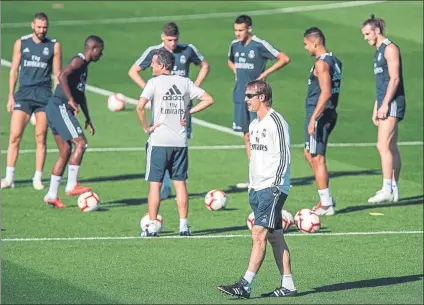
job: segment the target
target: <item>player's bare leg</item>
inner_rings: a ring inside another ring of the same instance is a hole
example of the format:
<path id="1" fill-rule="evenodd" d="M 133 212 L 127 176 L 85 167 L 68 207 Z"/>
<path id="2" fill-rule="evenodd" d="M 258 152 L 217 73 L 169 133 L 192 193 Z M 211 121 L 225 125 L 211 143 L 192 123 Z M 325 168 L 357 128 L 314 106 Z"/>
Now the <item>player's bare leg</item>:
<path id="1" fill-rule="evenodd" d="M 188 236 L 190 235 L 188 223 L 188 194 L 186 185 L 186 181 L 183 181 L 173 180 L 174 186 L 176 190 L 176 198 L 178 210 L 179 218 L 180 219 L 179 224 L 179 229 L 180 235 L 184 236 Z"/>
<path id="2" fill-rule="evenodd" d="M 151 181 L 149 185 L 148 202 L 148 212 L 150 220 L 147 228 L 146 231 L 145 231 L 141 233 L 141 237 L 154 237 L 158 236 L 157 234 L 156 221 L 159 210 L 160 198 L 160 192 L 162 184 L 161 182 L 155 182 Z"/>
<path id="3" fill-rule="evenodd" d="M 383 175 L 383 185 L 381 189 L 375 195 L 368 199 L 368 203 L 379 203 L 389 201 L 393 201 L 392 183 L 393 171 L 393 155 L 390 149 L 390 144 L 395 134 L 397 123 L 397 118 L 392 117 L 388 117 L 387 119 L 379 121 L 378 129 L 378 133 L 377 148 L 379 152 L 381 160 L 381 164 Z"/>
<path id="4" fill-rule="evenodd" d="M 1 189 L 7 188 L 14 187 L 14 175 L 15 167 L 18 156 L 19 150 L 19 146 L 24 130 L 28 123 L 30 119 L 30 115 L 22 111 L 18 110 L 14 110 L 12 114 L 10 125 L 10 133 L 8 147 L 6 171 L 6 177 L 1 180 Z"/>
<path id="5" fill-rule="evenodd" d="M 293 296 L 297 294 L 297 291 L 294 284 L 291 272 L 290 253 L 288 247 L 284 238 L 283 229 L 279 230 L 273 230 L 268 232 L 267 238 L 272 247 L 275 261 L 280 272 L 281 278 L 281 286 L 269 293 L 262 294 L 263 297 L 276 297 Z"/>
<path id="6" fill-rule="evenodd" d="M 246 151 L 247 159 L 250 160 L 251 151 L 250 142 L 250 137 L 249 132 L 243 132 L 243 137 Z M 236 187 L 242 189 L 248 188 L 249 182 L 250 181 L 245 181 L 247 182 L 239 183 L 236 186 Z"/>
<path id="7" fill-rule="evenodd" d="M 398 124 L 396 124 L 395 131 L 390 143 L 390 150 L 392 153 L 393 165 L 392 186 L 393 197 L 393 201 L 396 202 L 399 200 L 399 187 L 398 187 L 401 168 L 401 158 L 397 143 L 398 143 Z"/>
<path id="8" fill-rule="evenodd" d="M 35 114 L 36 123 L 35 128 L 36 150 L 36 168 L 33 179 L 33 185 L 34 189 L 39 190 L 45 189 L 42 183 L 42 175 L 45 161 L 46 153 L 46 137 L 48 126 L 47 120 L 45 112 L 39 112 Z"/>
<path id="9" fill-rule="evenodd" d="M 54 135 L 55 140 L 59 151 L 59 155 L 53 167 L 51 175 L 51 179 L 49 188 L 48 192 L 44 198 L 44 202 L 52 205 L 57 208 L 64 208 L 66 207 L 58 196 L 58 192 L 64 170 L 67 163 L 70 157 L 71 153 L 72 146 L 71 141 L 63 141 L 59 135 Z"/>
<path id="10" fill-rule="evenodd" d="M 91 187 L 82 186 L 78 182 L 78 174 L 81 163 L 87 146 L 87 142 L 84 136 L 80 136 L 71 140 L 75 147 L 69 159 L 68 170 L 68 177 L 67 184 L 65 190 L 68 196 L 75 196 L 90 191 Z"/>

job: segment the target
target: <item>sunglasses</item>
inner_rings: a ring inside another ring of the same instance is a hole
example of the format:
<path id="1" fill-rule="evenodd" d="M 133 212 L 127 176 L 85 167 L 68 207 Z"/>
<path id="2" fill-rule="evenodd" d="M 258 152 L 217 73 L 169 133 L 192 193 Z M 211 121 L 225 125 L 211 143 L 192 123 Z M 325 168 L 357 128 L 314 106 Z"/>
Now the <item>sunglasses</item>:
<path id="1" fill-rule="evenodd" d="M 250 99 L 254 97 L 256 97 L 262 94 L 254 93 L 246 93 L 245 96 L 246 98 Z"/>

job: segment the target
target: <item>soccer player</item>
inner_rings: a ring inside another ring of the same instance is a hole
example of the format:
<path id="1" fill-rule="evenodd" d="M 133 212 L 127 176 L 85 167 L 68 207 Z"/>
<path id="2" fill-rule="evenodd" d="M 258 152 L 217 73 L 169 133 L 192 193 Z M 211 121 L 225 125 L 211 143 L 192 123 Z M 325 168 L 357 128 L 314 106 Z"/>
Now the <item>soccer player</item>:
<path id="1" fill-rule="evenodd" d="M 257 117 L 251 122 L 249 128 L 251 152 L 249 164 L 249 202 L 254 214 L 255 221 L 252 230 L 252 238 L 253 242 L 249 264 L 245 275 L 241 277 L 239 281 L 232 285 L 224 285 L 218 286 L 219 290 L 227 294 L 241 298 L 249 298 L 252 285 L 265 257 L 267 240 L 271 244 L 275 260 L 281 276 L 281 285 L 273 291 L 262 295 L 270 297 L 284 297 L 297 295 L 297 291 L 294 285 L 291 273 L 290 258 L 289 250 L 284 238 L 281 217 L 281 211 L 286 200 L 290 189 L 290 137 L 289 126 L 283 117 L 272 108 L 272 90 L 270 85 L 262 80 L 256 80 L 248 83 L 246 87 L 245 100 L 249 111 L 256 113 Z"/>
<path id="2" fill-rule="evenodd" d="M 372 116 L 372 121 L 378 128 L 377 148 L 380 154 L 383 177 L 383 186 L 375 195 L 368 199 L 368 203 L 397 202 L 399 199 L 399 192 L 398 188 L 401 165 L 401 159 L 397 144 L 398 142 L 398 123 L 404 118 L 406 105 L 405 93 L 403 81 L 402 63 L 402 59 L 399 47 L 384 36 L 384 32 L 385 24 L 383 19 L 377 18 L 373 15 L 362 24 L 362 33 L 369 46 L 373 46 L 377 49 L 374 58 L 374 71 L 376 83 L 376 99 L 374 105 Z"/>
<path id="3" fill-rule="evenodd" d="M 250 81 L 255 80 L 265 80 L 267 76 L 284 66 L 288 64 L 290 60 L 288 56 L 276 49 L 268 42 L 259 38 L 252 33 L 252 20 L 250 16 L 244 15 L 240 15 L 235 19 L 234 30 L 236 39 L 232 41 L 229 50 L 227 64 L 235 76 L 236 81 L 233 93 L 234 110 L 233 131 L 242 132 L 244 136 L 244 140 L 248 159 L 250 158 L 249 129 L 249 123 L 255 118 L 255 114 L 248 111 L 244 98 L 246 84 Z M 238 183 L 235 187 L 242 188 L 248 188 L 249 181 L 242 183 Z M 278 60 L 266 70 L 266 64 L 268 59 L 273 60 Z"/>
<path id="4" fill-rule="evenodd" d="M 148 199 L 148 210 L 150 221 L 147 230 L 141 233 L 141 237 L 153 237 L 157 236 L 155 221 L 159 211 L 160 197 L 160 192 L 166 169 L 168 171 L 176 189 L 176 197 L 180 221 L 179 230 L 181 236 L 190 236 L 187 217 L 188 213 L 188 197 L 186 185 L 188 162 L 187 134 L 186 123 L 187 117 L 204 109 L 213 104 L 213 100 L 210 95 L 196 85 L 188 78 L 177 75 L 172 75 L 172 71 L 175 65 L 175 58 L 173 54 L 164 48 L 159 48 L 153 56 L 151 67 L 153 77 L 147 83 L 141 95 L 137 108 L 137 113 L 145 132 L 149 137 L 146 147 L 147 152 L 146 161 L 146 181 L 150 181 Z M 152 105 L 152 120 L 150 126 L 146 118 L 145 107 L 150 100 Z M 200 99 L 199 103 L 191 108 L 190 102 L 195 99 Z"/>
<path id="5" fill-rule="evenodd" d="M 337 118 L 337 114 L 336 110 L 338 103 L 342 73 L 342 63 L 333 53 L 328 51 L 325 45 L 325 37 L 321 30 L 315 26 L 306 30 L 304 34 L 304 43 L 305 49 L 311 56 L 317 58 L 310 71 L 307 95 L 305 103 L 306 110 L 305 131 L 305 145 L 304 154 L 305 158 L 313 170 L 318 189 L 320 199 L 319 204 L 312 209 L 319 215 L 324 215 L 331 216 L 335 214 L 335 206 L 329 186 L 329 180 L 325 157 L 327 144 L 329 136 L 336 124 Z"/>
<path id="6" fill-rule="evenodd" d="M 175 64 L 171 72 L 173 75 L 177 75 L 185 77 L 189 77 L 190 64 L 200 65 L 200 69 L 197 78 L 193 83 L 199 88 L 209 72 L 209 66 L 204 57 L 193 44 L 187 44 L 179 43 L 179 31 L 178 27 L 173 21 L 163 26 L 161 35 L 162 43 L 158 45 L 151 46 L 145 50 L 137 61 L 133 64 L 128 73 L 130 77 L 141 89 L 145 89 L 146 83 L 140 75 L 139 72 L 151 67 L 152 59 L 157 49 L 164 48 L 174 54 L 175 58 Z M 166 171 L 161 192 L 161 199 L 167 199 L 172 193 L 170 176 L 168 171 Z M 188 117 L 187 126 L 187 134 L 188 138 L 192 138 L 192 130 L 191 117 Z"/>
<path id="7" fill-rule="evenodd" d="M 88 66 L 90 62 L 97 62 L 103 54 L 104 44 L 103 40 L 99 36 L 91 35 L 85 41 L 83 53 L 78 53 L 76 56 L 72 57 L 59 76 L 59 83 L 55 91 L 46 108 L 46 113 L 49 126 L 53 134 L 59 150 L 59 156 L 52 169 L 50 186 L 48 192 L 44 198 L 44 202 L 52 205 L 57 208 L 65 208 L 66 206 L 58 196 L 58 190 L 65 167 L 69 161 L 68 170 L 68 178 L 65 190 L 68 196 L 75 196 L 91 190 L 90 187 L 81 186 L 77 181 L 78 173 L 83 156 L 87 145 L 87 141 L 80 125 L 76 117 L 80 107 L 86 118 L 85 124 L 85 128 L 89 128 L 91 136 L 95 134 L 95 130 L 89 114 L 85 93 L 88 71 Z M 72 144 L 76 145 L 72 152 Z"/>
<path id="8" fill-rule="evenodd" d="M 37 190 L 42 190 L 44 186 L 42 182 L 42 175 L 46 153 L 46 137 L 48 126 L 45 111 L 45 106 L 52 94 L 52 86 L 51 75 L 54 74 L 54 88 L 58 82 L 57 77 L 61 71 L 62 52 L 60 44 L 54 39 L 47 37 L 48 25 L 48 18 L 46 14 L 40 12 L 35 14 L 31 24 L 32 30 L 32 34 L 26 35 L 16 40 L 14 45 L 12 61 L 9 79 L 9 94 L 7 106 L 7 111 L 12 114 L 10 125 L 10 131 L 7 158 L 6 173 L 5 178 L 1 180 L 1 189 L 14 187 L 14 178 L 15 168 L 19 152 L 19 145 L 24 131 L 33 113 L 36 119 L 35 133 L 36 147 L 36 167 L 33 179 L 33 187 Z M 19 89 L 15 94 L 15 88 L 18 78 L 19 73 Z"/>

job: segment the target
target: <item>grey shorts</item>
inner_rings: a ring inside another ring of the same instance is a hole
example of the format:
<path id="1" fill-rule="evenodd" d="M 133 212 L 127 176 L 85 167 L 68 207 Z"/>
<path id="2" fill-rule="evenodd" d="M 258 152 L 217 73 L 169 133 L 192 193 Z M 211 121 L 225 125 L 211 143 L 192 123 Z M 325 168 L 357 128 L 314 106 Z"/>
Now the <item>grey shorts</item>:
<path id="1" fill-rule="evenodd" d="M 145 180 L 153 182 L 163 182 L 165 171 L 168 170 L 171 180 L 184 181 L 188 178 L 188 147 L 167 147 L 151 146 L 148 142 L 146 145 L 146 171 Z"/>
<path id="2" fill-rule="evenodd" d="M 42 87 L 23 87 L 18 90 L 14 95 L 15 103 L 14 110 L 18 110 L 23 111 L 28 114 L 36 113 L 38 112 L 45 111 L 45 106 L 47 105 L 48 101 L 52 95 L 51 89 Z"/>
<path id="3" fill-rule="evenodd" d="M 72 139 L 84 136 L 83 131 L 79 123 L 72 110 L 67 109 L 66 104 L 62 104 L 58 105 L 52 101 L 46 106 L 46 115 L 50 129 L 52 130 L 53 135 L 60 135 L 63 141 L 68 141 Z"/>
<path id="4" fill-rule="evenodd" d="M 337 113 L 333 110 L 325 110 L 316 122 L 315 125 L 315 131 L 314 136 L 310 136 L 308 132 L 308 127 L 310 119 L 310 115 L 307 115 L 305 122 L 305 147 L 308 152 L 313 156 L 318 154 L 325 155 L 329 136 L 334 128 L 336 124 L 337 120 Z"/>
<path id="5" fill-rule="evenodd" d="M 274 230 L 282 229 L 282 220 L 281 211 L 286 200 L 288 195 L 284 193 L 277 187 L 270 187 L 257 191 L 251 189 L 249 192 L 249 203 L 254 213 L 254 219 L 255 217 L 254 225 L 261 226 L 270 229 L 276 229 Z"/>

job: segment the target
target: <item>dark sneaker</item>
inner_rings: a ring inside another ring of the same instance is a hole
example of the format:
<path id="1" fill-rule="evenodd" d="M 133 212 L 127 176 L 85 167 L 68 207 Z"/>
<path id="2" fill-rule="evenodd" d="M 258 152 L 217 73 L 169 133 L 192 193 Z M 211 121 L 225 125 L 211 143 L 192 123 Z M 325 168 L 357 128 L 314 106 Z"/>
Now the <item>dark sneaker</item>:
<path id="1" fill-rule="evenodd" d="M 232 285 L 222 285 L 218 286 L 218 289 L 222 292 L 229 295 L 233 296 L 237 296 L 239 298 L 246 299 L 250 298 L 250 292 L 249 292 L 243 287 L 247 287 L 249 283 L 242 276 L 239 281 Z"/>
<path id="2" fill-rule="evenodd" d="M 274 291 L 267 293 L 265 293 L 261 294 L 261 297 L 289 297 L 296 296 L 297 294 L 297 290 L 290 290 L 283 287 L 277 287 Z"/>
<path id="3" fill-rule="evenodd" d="M 140 237 L 158 237 L 158 236 L 157 232 L 149 232 L 147 228 L 145 231 L 141 232 Z"/>
<path id="4" fill-rule="evenodd" d="M 180 231 L 180 236 L 192 236 L 192 235 L 188 230 L 186 231 Z"/>

